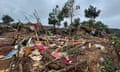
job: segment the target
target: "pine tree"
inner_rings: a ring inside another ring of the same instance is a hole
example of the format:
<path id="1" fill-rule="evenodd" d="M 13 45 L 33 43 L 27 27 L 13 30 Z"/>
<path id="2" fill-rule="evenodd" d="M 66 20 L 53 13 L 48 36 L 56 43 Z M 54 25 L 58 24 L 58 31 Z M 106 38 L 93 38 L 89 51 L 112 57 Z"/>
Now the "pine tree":
<path id="1" fill-rule="evenodd" d="M 90 18 L 92 20 L 93 20 L 97 17 L 98 17 L 101 11 L 96 9 L 96 7 L 95 7 L 91 5 L 90 5 L 88 9 L 85 9 L 84 13 L 85 11 L 85 17 Z"/>

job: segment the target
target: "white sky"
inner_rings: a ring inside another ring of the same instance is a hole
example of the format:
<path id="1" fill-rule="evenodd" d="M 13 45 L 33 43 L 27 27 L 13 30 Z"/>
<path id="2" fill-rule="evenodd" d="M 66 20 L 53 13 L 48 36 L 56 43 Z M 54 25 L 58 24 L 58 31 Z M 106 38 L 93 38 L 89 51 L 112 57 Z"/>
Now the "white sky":
<path id="1" fill-rule="evenodd" d="M 26 21 L 24 16 L 27 16 L 30 20 L 35 22 L 35 19 L 33 15 L 34 9 L 36 9 L 38 13 L 42 23 L 43 24 L 47 25 L 48 23 L 48 17 L 49 11 L 50 13 L 52 9 L 58 4 L 60 7 L 61 8 L 67 0 L 0 0 L 0 19 L 3 15 L 7 14 L 14 18 L 17 22 L 17 20 Z M 100 16 L 96 19 L 99 20 L 103 21 L 103 23 L 107 24 L 109 27 L 114 28 L 119 28 L 120 30 L 120 26 L 119 22 L 120 24 L 119 18 L 120 20 L 120 0 L 76 0 L 76 4 L 79 5 L 80 5 L 81 8 L 79 12 L 81 21 L 86 20 L 86 18 L 84 16 L 84 9 L 88 8 L 90 4 L 94 6 L 98 8 L 96 9 L 101 9 L 101 11 Z"/>

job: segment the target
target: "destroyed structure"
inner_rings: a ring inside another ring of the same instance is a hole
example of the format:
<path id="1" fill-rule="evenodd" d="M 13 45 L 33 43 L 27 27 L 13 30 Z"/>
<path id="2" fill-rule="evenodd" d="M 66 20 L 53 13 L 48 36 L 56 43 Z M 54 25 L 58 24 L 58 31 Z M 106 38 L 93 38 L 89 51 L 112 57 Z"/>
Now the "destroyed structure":
<path id="1" fill-rule="evenodd" d="M 8 32 L 1 33 L 0 38 L 0 72 L 45 72 L 88 72 L 105 72 L 104 70 L 105 66 L 101 66 L 108 60 L 111 60 L 114 68 L 115 67 L 117 71 L 120 67 L 119 63 L 120 53 L 119 53 L 115 51 L 114 42 L 113 37 L 107 34 L 103 37 L 97 36 L 92 35 L 87 28 L 81 27 L 79 32 L 77 32 L 76 36 L 75 34 L 71 36 L 62 34 L 62 31 L 61 34 L 53 34 L 47 26 L 46 30 L 44 27 L 45 32 L 42 33 L 38 32 L 37 33 L 36 23 L 35 25 L 29 24 L 31 25 L 18 26 L 18 27 L 16 30 Z M 109 72 L 113 72 L 111 67 L 111 71 L 107 71 Z M 20 30 L 19 28 L 20 26 Z"/>

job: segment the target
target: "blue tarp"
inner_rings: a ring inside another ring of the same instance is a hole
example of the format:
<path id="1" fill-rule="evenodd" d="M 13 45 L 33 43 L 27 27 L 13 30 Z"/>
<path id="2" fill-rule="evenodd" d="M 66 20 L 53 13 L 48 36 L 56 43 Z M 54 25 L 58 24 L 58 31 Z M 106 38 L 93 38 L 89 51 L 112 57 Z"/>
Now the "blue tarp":
<path id="1" fill-rule="evenodd" d="M 11 57 L 15 54 L 15 50 L 11 50 L 13 51 L 10 51 L 7 55 L 3 57 L 3 59 L 7 59 Z"/>

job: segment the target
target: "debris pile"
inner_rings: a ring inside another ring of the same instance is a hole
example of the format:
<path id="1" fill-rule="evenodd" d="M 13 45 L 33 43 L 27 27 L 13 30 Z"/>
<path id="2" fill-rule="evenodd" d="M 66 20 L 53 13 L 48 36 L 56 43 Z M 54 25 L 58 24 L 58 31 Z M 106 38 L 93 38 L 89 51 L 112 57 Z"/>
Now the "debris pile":
<path id="1" fill-rule="evenodd" d="M 114 46 L 112 44 L 112 40 L 111 40 L 108 38 L 103 38 L 92 36 L 94 37 L 87 36 L 83 37 L 79 36 L 74 37 L 70 36 L 64 36 L 57 34 L 49 35 L 45 34 L 41 34 L 39 35 L 36 33 L 12 32 L 8 32 L 10 33 L 5 33 L 1 35 L 0 42 L 0 71 L 5 70 L 3 71 L 10 72 L 87 72 L 85 71 L 94 72 L 98 72 L 102 63 L 108 58 L 112 59 L 112 61 L 116 66 L 117 64 L 117 55 L 114 50 Z"/>

